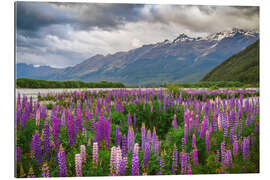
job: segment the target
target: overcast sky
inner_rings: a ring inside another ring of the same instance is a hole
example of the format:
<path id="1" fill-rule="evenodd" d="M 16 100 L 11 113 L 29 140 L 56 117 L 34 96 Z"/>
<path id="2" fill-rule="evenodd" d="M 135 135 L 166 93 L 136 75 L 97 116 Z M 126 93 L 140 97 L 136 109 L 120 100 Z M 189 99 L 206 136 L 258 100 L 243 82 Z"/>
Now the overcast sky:
<path id="1" fill-rule="evenodd" d="M 48 65 L 61 68 L 75 65 L 96 54 L 101 54 L 105 55 L 119 51 L 125 51 L 139 47 L 144 44 L 160 42 L 166 39 L 172 40 L 176 38 L 180 33 L 184 33 L 192 37 L 205 36 L 211 33 L 232 29 L 234 27 L 248 29 L 259 29 L 259 7 L 253 7 L 206 6 L 156 5 L 116 4 L 69 3 L 20 2 L 19 2 L 16 5 L 17 18 L 16 20 L 17 62 L 23 62 L 38 65 Z"/>

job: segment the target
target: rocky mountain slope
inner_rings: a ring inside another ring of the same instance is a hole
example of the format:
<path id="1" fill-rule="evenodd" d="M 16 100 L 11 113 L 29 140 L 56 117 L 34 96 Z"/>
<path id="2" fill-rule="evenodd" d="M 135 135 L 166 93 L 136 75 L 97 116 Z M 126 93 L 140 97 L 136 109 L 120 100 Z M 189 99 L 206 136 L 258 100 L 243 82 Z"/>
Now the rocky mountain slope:
<path id="1" fill-rule="evenodd" d="M 17 64 L 17 77 L 25 77 L 37 79 L 54 80 L 72 80 L 95 81 L 113 81 L 122 82 L 128 85 L 137 85 L 154 84 L 173 83 L 192 82 L 199 81 L 205 74 L 228 58 L 244 49 L 249 45 L 253 43 L 259 38 L 259 34 L 257 32 L 234 28 L 230 31 L 218 32 L 205 37 L 192 38 L 184 34 L 181 34 L 172 41 L 167 40 L 154 44 L 143 45 L 142 47 L 125 52 L 118 52 L 114 54 L 105 55 L 97 55 L 92 57 L 73 67 L 69 67 L 64 69 L 59 69 L 49 68 L 44 70 L 42 66 L 34 70 L 26 70 L 32 73 L 23 73 L 25 64 Z M 32 66 L 27 68 L 36 68 Z"/>

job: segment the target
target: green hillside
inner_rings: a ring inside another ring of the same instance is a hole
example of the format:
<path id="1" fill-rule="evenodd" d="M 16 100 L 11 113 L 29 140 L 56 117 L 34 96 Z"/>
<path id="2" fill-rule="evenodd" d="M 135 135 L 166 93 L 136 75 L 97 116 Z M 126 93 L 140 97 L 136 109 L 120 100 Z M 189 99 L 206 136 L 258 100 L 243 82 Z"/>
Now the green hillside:
<path id="1" fill-rule="evenodd" d="M 237 81 L 248 84 L 255 83 L 259 83 L 259 41 L 258 39 L 255 43 L 247 47 L 247 48 L 240 52 L 232 56 L 216 67 L 202 78 L 201 81 Z"/>

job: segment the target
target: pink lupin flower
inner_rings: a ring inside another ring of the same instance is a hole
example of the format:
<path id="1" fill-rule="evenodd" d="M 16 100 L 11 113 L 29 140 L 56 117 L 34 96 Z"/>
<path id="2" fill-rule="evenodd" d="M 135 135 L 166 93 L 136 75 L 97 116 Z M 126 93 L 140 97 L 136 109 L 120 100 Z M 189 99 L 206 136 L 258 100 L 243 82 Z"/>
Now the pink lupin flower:
<path id="1" fill-rule="evenodd" d="M 110 170 L 111 174 L 115 174 L 116 164 L 116 148 L 114 145 L 111 149 L 110 162 Z"/>
<path id="2" fill-rule="evenodd" d="M 218 120 L 217 118 L 218 122 L 218 129 L 221 130 L 222 130 L 221 118 L 219 114 L 218 116 Z"/>
<path id="3" fill-rule="evenodd" d="M 61 125 L 64 126 L 66 125 L 66 116 L 65 118 L 66 111 L 64 107 L 61 118 Z"/>
<path id="4" fill-rule="evenodd" d="M 121 160 L 122 162 L 122 151 L 120 147 L 118 146 L 116 149 L 116 164 L 115 162 L 116 166 L 115 170 L 116 168 L 116 174 L 119 175 L 120 165 Z"/>
<path id="5" fill-rule="evenodd" d="M 75 154 L 75 165 L 76 175 L 77 177 L 81 177 L 82 175 L 82 162 L 81 155 L 79 154 Z"/>
<path id="6" fill-rule="evenodd" d="M 92 152 L 93 156 L 92 154 L 93 157 L 94 167 L 97 167 L 98 161 L 98 144 L 99 143 L 95 142 L 93 144 L 93 151 Z"/>
<path id="7" fill-rule="evenodd" d="M 39 126 L 40 124 L 40 109 L 39 106 L 36 112 L 36 126 Z"/>
<path id="8" fill-rule="evenodd" d="M 85 145 L 81 145 L 80 148 L 80 153 L 82 161 L 82 163 L 86 161 L 86 149 Z"/>
<path id="9" fill-rule="evenodd" d="M 178 127 L 176 114 L 175 114 L 172 122 L 173 128 L 177 129 Z"/>

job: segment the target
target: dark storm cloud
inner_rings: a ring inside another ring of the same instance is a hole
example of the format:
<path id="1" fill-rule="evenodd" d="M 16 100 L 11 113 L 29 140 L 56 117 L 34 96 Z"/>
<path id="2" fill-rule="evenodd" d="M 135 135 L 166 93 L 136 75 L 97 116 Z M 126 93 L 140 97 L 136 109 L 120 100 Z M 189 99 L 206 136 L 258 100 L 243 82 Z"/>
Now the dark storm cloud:
<path id="1" fill-rule="evenodd" d="M 85 30 L 97 27 L 103 29 L 109 30 L 115 28 L 128 22 L 137 21 L 139 16 L 139 9 L 144 5 L 122 4 L 97 4 L 75 3 L 52 3 L 30 2 L 16 2 L 17 12 L 17 28 L 23 33 L 28 33 L 24 31 L 36 31 L 43 27 L 58 24 L 68 24 L 72 26 L 77 29 L 81 29 Z"/>
<path id="2" fill-rule="evenodd" d="M 63 67 L 76 64 L 93 55 L 98 53 L 102 54 L 113 53 L 139 47 L 144 44 L 154 43 L 168 39 L 173 39 L 180 33 L 185 33 L 192 36 L 205 35 L 212 33 L 230 29 L 234 27 L 249 29 L 259 29 L 259 8 L 255 7 L 209 6 L 166 5 L 121 4 L 83 3 L 59 3 L 31 2 L 16 2 L 16 8 L 17 18 L 16 27 L 17 61 L 43 65 L 45 64 L 57 67 Z"/>
<path id="3" fill-rule="evenodd" d="M 48 26 L 52 24 L 61 24 L 66 23 L 71 19 L 70 15 L 62 13 L 61 11 L 57 11 L 56 9 L 52 8 L 50 4 L 45 3 L 27 2 L 17 2 L 16 4 L 17 20 L 17 28 L 21 30 L 30 30 L 32 31 L 40 29 L 42 27 Z"/>
<path id="4" fill-rule="evenodd" d="M 111 31 L 123 28 L 121 27 L 127 23 L 134 22 L 140 22 L 161 23 L 167 25 L 172 24 L 177 24 L 196 32 L 214 32 L 217 28 L 212 24 L 215 23 L 222 22 L 224 27 L 226 26 L 230 27 L 238 23 L 237 20 L 242 21 L 240 25 L 245 26 L 248 20 L 258 16 L 259 12 L 259 8 L 255 7 L 237 6 L 239 7 L 221 6 L 198 6 L 176 5 L 147 5 L 125 4 L 110 4 L 76 3 L 51 3 L 29 2 L 17 2 L 17 25 L 19 33 L 28 36 L 33 36 L 44 35 L 37 32 L 42 28 L 54 25 L 70 25 L 76 30 L 91 30 L 95 28 Z M 254 22 L 249 26 L 255 26 Z"/>

